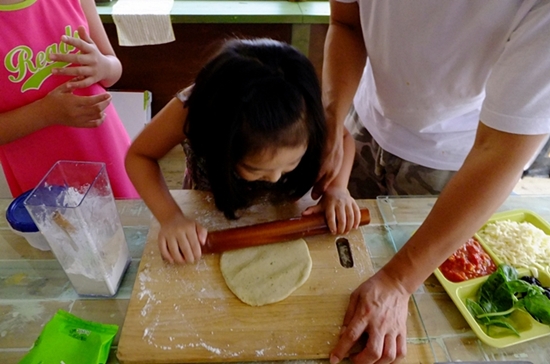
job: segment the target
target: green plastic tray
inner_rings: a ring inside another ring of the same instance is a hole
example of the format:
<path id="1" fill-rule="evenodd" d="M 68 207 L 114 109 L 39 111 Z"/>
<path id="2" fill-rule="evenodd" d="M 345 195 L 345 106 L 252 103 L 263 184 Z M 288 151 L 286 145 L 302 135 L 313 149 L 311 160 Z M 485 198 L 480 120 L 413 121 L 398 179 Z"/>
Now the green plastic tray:
<path id="1" fill-rule="evenodd" d="M 446 279 L 439 269 L 435 270 L 434 274 L 446 291 L 474 332 L 481 341 L 493 347 L 502 348 L 550 335 L 550 326 L 538 322 L 531 317 L 528 313 L 521 311 L 515 311 L 511 317 L 515 324 L 520 336 L 517 336 L 512 333 L 508 335 L 497 337 L 489 336 L 481 325 L 476 321 L 467 308 L 465 303 L 467 298 L 474 299 L 477 291 L 487 278 L 486 276 L 455 283 Z M 533 212 L 526 210 L 514 210 L 494 214 L 486 224 L 500 220 L 510 220 L 520 222 L 528 222 L 544 231 L 548 235 L 550 235 L 550 224 Z M 475 238 L 483 248 L 491 257 L 497 265 L 502 263 L 502 260 L 497 256 L 492 251 L 480 237 L 476 233 Z M 545 272 L 539 271 L 539 279 L 544 286 L 550 286 L 550 275 Z M 529 270 L 524 268 L 517 269 L 520 276 L 526 275 L 530 275 Z"/>

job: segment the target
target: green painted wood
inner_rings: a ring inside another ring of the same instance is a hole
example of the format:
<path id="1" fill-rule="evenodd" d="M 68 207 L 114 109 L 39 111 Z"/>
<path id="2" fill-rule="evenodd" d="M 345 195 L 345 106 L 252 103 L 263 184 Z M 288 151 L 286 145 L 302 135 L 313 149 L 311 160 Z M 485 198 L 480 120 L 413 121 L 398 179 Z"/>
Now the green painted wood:
<path id="1" fill-rule="evenodd" d="M 292 35 L 291 44 L 302 52 L 304 55 L 309 56 L 309 51 L 310 37 L 311 29 L 310 31 L 311 26 L 306 24 L 294 24 L 292 27 Z"/>
<path id="2" fill-rule="evenodd" d="M 305 1 L 297 3 L 299 4 L 303 16 L 302 21 L 303 23 L 316 24 L 328 24 L 330 15 L 330 6 L 328 0 L 326 1 Z"/>

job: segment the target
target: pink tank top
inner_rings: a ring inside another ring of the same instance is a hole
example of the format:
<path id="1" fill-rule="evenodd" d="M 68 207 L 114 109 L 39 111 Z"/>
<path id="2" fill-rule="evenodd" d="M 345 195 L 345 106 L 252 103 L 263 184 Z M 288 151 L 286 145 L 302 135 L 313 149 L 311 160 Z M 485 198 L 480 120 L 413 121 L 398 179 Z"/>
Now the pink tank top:
<path id="1" fill-rule="evenodd" d="M 0 91 L 0 113 L 12 110 L 41 99 L 52 90 L 63 83 L 67 82 L 68 78 L 52 75 L 51 68 L 56 66 L 46 55 L 50 53 L 65 53 L 78 51 L 61 42 L 60 38 L 64 34 L 73 36 L 79 25 L 89 26 L 79 0 L 27 0 L 13 5 L 0 6 L 0 33 L 2 37 L 0 44 Z M 113 106 L 106 108 L 106 119 L 102 125 L 96 128 L 80 128 L 61 126 L 51 126 L 9 143 L 0 146 L 0 160 L 13 197 L 34 188 L 57 160 L 93 161 L 105 163 L 115 198 L 139 198 L 125 171 L 124 160 L 130 141 L 128 135 Z M 93 95 L 106 92 L 98 83 L 85 89 L 76 90 L 75 95 Z"/>

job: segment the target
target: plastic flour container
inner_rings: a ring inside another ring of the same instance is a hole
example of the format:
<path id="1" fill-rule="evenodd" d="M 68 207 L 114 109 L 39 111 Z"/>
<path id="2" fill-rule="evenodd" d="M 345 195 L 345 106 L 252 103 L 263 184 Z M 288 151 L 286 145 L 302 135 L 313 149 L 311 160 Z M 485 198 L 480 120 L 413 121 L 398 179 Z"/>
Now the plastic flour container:
<path id="1" fill-rule="evenodd" d="M 24 205 L 47 240 L 51 249 L 67 275 L 77 293 L 84 296 L 112 296 L 116 294 L 123 276 L 131 260 L 127 244 L 114 199 L 104 163 L 65 161 L 58 161 L 25 200 Z"/>

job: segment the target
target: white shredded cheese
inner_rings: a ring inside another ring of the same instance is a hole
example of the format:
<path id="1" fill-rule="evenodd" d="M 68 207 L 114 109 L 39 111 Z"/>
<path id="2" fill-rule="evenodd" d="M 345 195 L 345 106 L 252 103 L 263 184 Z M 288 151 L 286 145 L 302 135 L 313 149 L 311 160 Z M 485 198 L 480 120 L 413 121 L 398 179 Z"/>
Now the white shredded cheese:
<path id="1" fill-rule="evenodd" d="M 550 236 L 547 235 L 540 229 L 528 222 L 520 222 L 508 220 L 490 222 L 478 234 L 492 251 L 505 263 L 513 266 L 517 268 L 534 268 L 550 273 Z"/>

